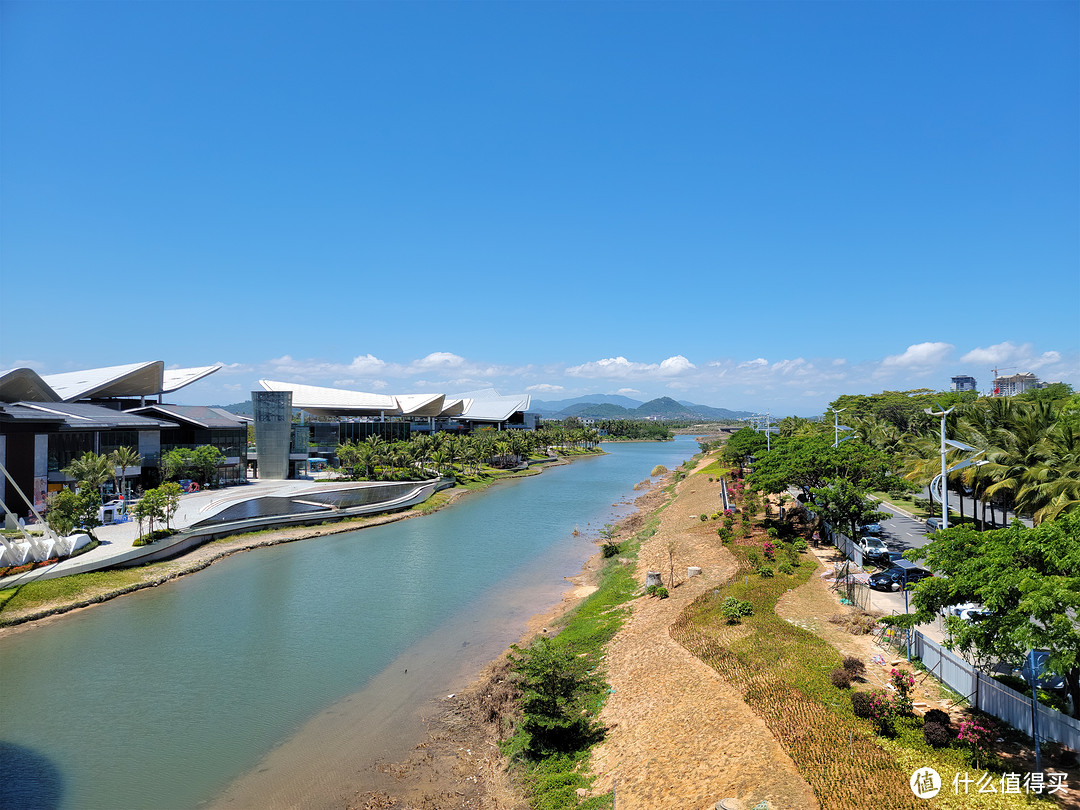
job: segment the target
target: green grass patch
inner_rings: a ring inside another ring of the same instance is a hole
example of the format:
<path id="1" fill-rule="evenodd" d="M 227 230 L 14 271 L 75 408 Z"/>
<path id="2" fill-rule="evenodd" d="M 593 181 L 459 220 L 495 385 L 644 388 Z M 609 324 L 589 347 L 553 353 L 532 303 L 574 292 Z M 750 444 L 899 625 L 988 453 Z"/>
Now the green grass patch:
<path id="1" fill-rule="evenodd" d="M 711 476 L 715 478 L 719 478 L 730 474 L 730 467 L 717 460 L 699 470 L 697 474 L 702 475 Z"/>
<path id="2" fill-rule="evenodd" d="M 17 587 L 0 591 L 0 625 L 6 624 L 5 617 L 18 612 L 37 609 L 54 603 L 76 601 L 86 596 L 89 592 L 101 589 L 120 590 L 138 585 L 145 580 L 145 572 L 141 569 L 133 568 L 105 571 L 98 571 L 44 580 L 33 581 Z"/>
<path id="3" fill-rule="evenodd" d="M 556 623 L 552 643 L 570 650 L 575 656 L 586 655 L 595 661 L 602 661 L 605 646 L 623 624 L 630 611 L 629 602 L 641 593 L 632 566 L 619 561 L 636 558 L 642 541 L 654 535 L 659 525 L 659 515 L 666 504 L 653 513 L 639 532 L 622 543 L 619 557 L 609 559 L 597 575 L 598 589 Z M 503 751 L 514 760 L 532 808 L 536 810 L 561 810 L 568 808 L 599 810 L 614 806 L 611 793 L 584 799 L 575 794 L 579 788 L 589 789 L 592 782 L 588 769 L 590 747 L 530 761 L 524 755 L 528 742 L 519 726 L 503 746 Z M 588 712 L 594 719 L 602 708 L 608 694 L 609 685 L 604 680 L 587 696 Z"/>

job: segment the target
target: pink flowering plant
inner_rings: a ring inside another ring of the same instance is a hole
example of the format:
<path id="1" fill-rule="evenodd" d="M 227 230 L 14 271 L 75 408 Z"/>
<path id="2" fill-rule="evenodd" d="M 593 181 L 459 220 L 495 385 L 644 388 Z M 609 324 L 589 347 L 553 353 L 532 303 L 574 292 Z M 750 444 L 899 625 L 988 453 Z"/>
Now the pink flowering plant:
<path id="1" fill-rule="evenodd" d="M 973 761 L 977 764 L 981 761 L 985 761 L 990 756 L 989 744 L 997 732 L 995 724 L 988 718 L 980 717 L 970 720 L 960 721 L 957 739 L 967 750 Z"/>
<path id="2" fill-rule="evenodd" d="M 777 546 L 775 544 L 767 540 L 763 544 L 763 553 L 766 560 L 773 560 Z"/>
<path id="3" fill-rule="evenodd" d="M 890 673 L 890 681 L 896 691 L 895 706 L 897 713 L 901 715 L 912 715 L 912 702 L 910 695 L 915 683 L 914 677 L 909 672 L 893 668 Z"/>
<path id="4" fill-rule="evenodd" d="M 895 697 L 883 691 L 873 693 L 869 706 L 869 717 L 879 734 L 883 736 L 892 736 L 895 732 L 894 722 L 897 715 Z"/>

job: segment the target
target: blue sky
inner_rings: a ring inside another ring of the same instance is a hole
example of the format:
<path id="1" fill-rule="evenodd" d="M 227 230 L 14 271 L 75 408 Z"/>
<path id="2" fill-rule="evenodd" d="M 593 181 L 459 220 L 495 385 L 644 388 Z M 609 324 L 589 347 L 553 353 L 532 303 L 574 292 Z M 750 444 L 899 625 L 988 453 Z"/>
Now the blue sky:
<path id="1" fill-rule="evenodd" d="M 814 414 L 840 394 L 948 385 L 952 374 L 969 373 L 987 390 L 994 367 L 1080 384 L 1080 124 L 1077 2 L 466 3 L 3 2 L 0 66 L 0 368 L 28 366 L 44 374 L 155 359 L 180 367 L 224 363 L 224 369 L 177 395 L 178 402 L 225 403 L 246 399 L 260 377 L 391 393 L 495 388 L 551 400 L 598 392 L 681 399 L 735 409 Z"/>

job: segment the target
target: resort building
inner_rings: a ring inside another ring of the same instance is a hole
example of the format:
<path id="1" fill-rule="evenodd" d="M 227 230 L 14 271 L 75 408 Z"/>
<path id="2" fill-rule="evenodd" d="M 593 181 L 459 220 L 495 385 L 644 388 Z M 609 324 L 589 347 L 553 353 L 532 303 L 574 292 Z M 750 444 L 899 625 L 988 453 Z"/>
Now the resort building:
<path id="1" fill-rule="evenodd" d="M 993 383 L 993 396 L 1014 396 L 1025 391 L 1041 387 L 1038 379 L 1033 373 L 1020 373 L 1008 376 L 995 376 Z"/>
<path id="2" fill-rule="evenodd" d="M 248 458 L 258 465 L 260 478 L 295 477 L 304 473 L 309 464 L 330 461 L 339 445 L 347 441 L 362 441 L 373 435 L 388 441 L 406 441 L 412 434 L 445 431 L 464 433 L 480 430 L 536 429 L 540 420 L 537 414 L 527 412 L 531 399 L 529 394 L 505 396 L 491 388 L 459 394 L 413 394 L 389 395 L 260 379 L 263 391 L 252 391 L 257 453 Z M 301 411 L 301 424 L 292 424 L 293 410 Z M 304 424 L 304 414 L 319 420 Z"/>
<path id="3" fill-rule="evenodd" d="M 28 516 L 30 507 L 18 493 L 20 489 L 39 511 L 44 508 L 47 494 L 75 484 L 62 470 L 86 451 L 104 455 L 123 447 L 135 448 L 141 457 L 140 465 L 115 472 L 124 490 L 158 485 L 161 452 L 191 443 L 216 444 L 242 473 L 246 465 L 246 421 L 218 409 L 191 409 L 161 405 L 162 398 L 218 370 L 218 366 L 166 370 L 163 360 L 42 376 L 27 367 L 0 372 L 0 462 L 8 471 L 16 486 L 0 476 L 0 498 L 16 514 Z M 232 477 L 228 463 L 221 470 L 226 477 Z M 211 424 L 205 411 L 214 411 L 214 420 Z M 244 441 L 236 443 L 241 431 Z"/>

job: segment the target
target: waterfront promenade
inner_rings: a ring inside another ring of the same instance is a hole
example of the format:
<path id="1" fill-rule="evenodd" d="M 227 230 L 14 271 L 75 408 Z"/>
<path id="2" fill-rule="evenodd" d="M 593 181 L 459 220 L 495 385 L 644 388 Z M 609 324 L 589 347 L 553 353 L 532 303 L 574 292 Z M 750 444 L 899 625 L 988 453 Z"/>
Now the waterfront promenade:
<path id="1" fill-rule="evenodd" d="M 97 527 L 92 531 L 101 544 L 87 552 L 17 575 L 0 578 L 0 589 L 15 587 L 37 580 L 54 578 L 119 566 L 137 565 L 179 554 L 213 538 L 268 528 L 337 519 L 405 508 L 425 500 L 442 485 L 438 480 L 418 481 L 404 487 L 400 497 L 355 507 L 289 515 L 284 514 L 240 520 L 192 528 L 229 508 L 247 501 L 270 497 L 294 501 L 320 493 L 332 493 L 385 485 L 385 482 L 346 482 L 331 480 L 274 480 L 260 481 L 256 479 L 241 486 L 183 494 L 171 525 L 178 533 L 139 548 L 132 545 L 139 533 L 139 524 L 133 520 Z"/>

